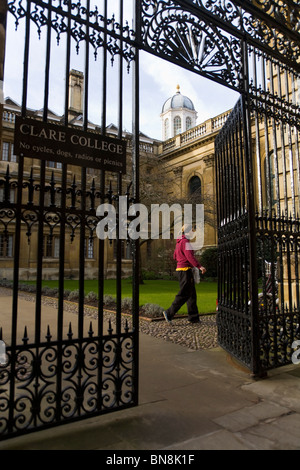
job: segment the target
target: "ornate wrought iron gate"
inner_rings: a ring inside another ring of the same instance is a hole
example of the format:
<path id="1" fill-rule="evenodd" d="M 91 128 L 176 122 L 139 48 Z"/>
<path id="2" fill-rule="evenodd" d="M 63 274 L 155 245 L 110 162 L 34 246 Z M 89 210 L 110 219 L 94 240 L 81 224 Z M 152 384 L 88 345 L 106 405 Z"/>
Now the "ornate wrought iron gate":
<path id="1" fill-rule="evenodd" d="M 132 256 L 132 317 L 124 323 L 121 318 L 122 274 L 122 240 L 119 234 L 118 196 L 127 196 L 127 202 L 138 201 L 139 190 L 138 69 L 138 52 L 131 39 L 133 33 L 124 19 L 123 1 L 119 2 L 118 18 L 109 16 L 108 1 L 101 2 L 101 13 L 95 5 L 92 12 L 90 0 L 85 2 L 24 0 L 8 2 L 8 10 L 15 18 L 16 27 L 24 26 L 24 56 L 22 104 L 20 116 L 14 116 L 15 132 L 23 133 L 17 163 L 8 165 L 0 180 L 3 196 L 1 200 L 1 237 L 7 241 L 13 233 L 14 251 L 12 315 L 10 329 L 0 329 L 1 340 L 6 344 L 7 362 L 0 367 L 0 429 L 1 439 L 137 405 L 138 401 L 138 334 L 139 290 L 137 241 L 129 240 Z M 98 215 L 97 207 L 105 203 L 116 204 L 115 254 L 116 274 L 116 315 L 108 322 L 103 312 L 105 240 L 96 236 L 97 224 L 104 218 L 105 212 Z M 43 107 L 40 118 L 27 107 L 29 87 L 31 29 L 35 26 L 39 35 L 46 34 L 45 74 L 40 79 L 43 101 Z M 59 123 L 48 109 L 50 83 L 50 70 L 58 59 L 52 41 L 53 32 L 65 49 L 65 77 L 61 78 L 65 99 L 63 122 Z M 69 82 L 72 55 L 80 46 L 84 51 L 84 99 L 82 115 L 74 125 L 70 117 Z M 26 316 L 28 324 L 24 320 L 22 301 L 18 287 L 23 268 L 21 246 L 26 249 L 26 240 L 36 263 L 29 271 L 37 277 L 34 310 Z M 47 318 L 42 296 L 42 280 L 49 266 L 49 257 L 53 256 L 53 249 L 59 262 L 58 274 L 59 282 L 56 318 Z M 78 319 L 66 324 L 65 281 L 69 275 L 66 252 L 72 250 L 78 266 L 78 292 L 77 311 Z M 98 305 L 95 321 L 85 314 L 85 280 L 88 273 L 88 258 L 97 258 L 95 275 L 98 280 Z M 131 68 L 133 83 L 132 139 L 123 141 L 124 63 Z M 118 134 L 114 137 L 107 136 L 107 112 L 109 100 L 108 58 L 116 60 L 114 93 L 117 97 Z M 97 130 L 89 121 L 89 82 L 95 80 L 102 95 L 99 99 L 99 115 L 102 125 Z M 124 177 L 124 146 L 131 149 L 132 166 L 127 160 L 128 177 Z M 114 152 L 117 144 L 123 159 L 117 160 L 108 153 L 109 145 Z M 90 63 L 90 55 L 98 56 L 99 69 L 95 72 Z M 39 137 L 47 137 L 42 146 L 33 145 Z M 65 147 L 68 138 L 80 151 Z M 102 149 L 92 155 L 91 150 L 100 145 Z M 110 160 L 117 161 L 119 170 L 115 170 Z"/>
<path id="2" fill-rule="evenodd" d="M 238 357 L 256 374 L 290 360 L 292 339 L 299 337 L 299 279 L 297 249 L 299 245 L 297 211 L 299 203 L 299 102 L 295 97 L 299 76 L 299 7 L 296 1 L 263 0 L 166 0 L 118 1 L 118 18 L 108 12 L 108 0 L 80 0 L 74 3 L 69 0 L 13 0 L 8 2 L 9 11 L 15 18 L 17 27 L 22 22 L 25 28 L 22 117 L 28 116 L 27 102 L 30 43 L 30 29 L 35 25 L 39 34 L 46 31 L 46 44 L 42 122 L 48 123 L 49 73 L 53 54 L 51 39 L 53 32 L 59 42 L 65 39 L 65 88 L 64 125 L 68 127 L 69 94 L 68 79 L 72 46 L 85 49 L 85 94 L 82 129 L 88 131 L 89 80 L 98 80 L 102 90 L 102 122 L 100 133 L 105 136 L 107 108 L 107 59 L 119 57 L 119 138 L 122 138 L 123 92 L 123 61 L 133 68 L 132 198 L 137 202 L 139 193 L 139 50 L 144 50 L 240 92 L 242 97 L 217 142 L 217 175 L 220 258 L 219 305 L 218 319 L 220 344 Z M 82 165 L 80 181 L 69 180 L 68 165 L 63 162 L 60 182 L 48 176 L 44 160 L 26 176 L 26 158 L 20 154 L 17 179 L 8 170 L 1 182 L 5 196 L 1 204 L 4 235 L 12 225 L 15 234 L 13 311 L 11 335 L 7 349 L 9 363 L 0 376 L 0 428 L 3 438 L 138 404 L 138 250 L 135 242 L 133 246 L 133 312 L 131 328 L 122 328 L 120 310 L 121 267 L 120 240 L 117 246 L 117 282 L 118 302 L 115 333 L 105 333 L 103 327 L 103 242 L 99 240 L 99 301 L 97 333 L 84 329 L 84 250 L 86 236 L 92 239 L 98 219 L 95 212 L 96 201 L 115 200 L 122 194 L 122 176 L 118 174 L 118 188 L 114 195 L 108 187 L 104 170 L 89 187 L 86 165 Z M 29 236 L 35 229 L 37 233 L 37 288 L 33 340 L 25 329 L 20 341 L 17 335 L 20 315 L 18 293 L 21 237 Z M 59 230 L 59 294 L 56 338 L 50 330 L 41 337 L 41 282 L 43 271 L 43 235 L 52 236 L 54 230 Z M 69 233 L 80 238 L 79 265 L 78 335 L 63 331 L 64 253 Z M 102 72 L 91 76 L 90 53 L 100 57 Z M 128 7 L 134 19 L 132 28 L 124 19 L 124 6 Z M 11 202 L 8 195 L 11 188 L 17 188 L 17 202 Z M 258 273 L 262 279 L 262 293 L 259 292 Z M 7 342 L 7 332 L 3 332 L 3 339 Z"/>
<path id="3" fill-rule="evenodd" d="M 300 88 L 299 61 L 294 54 L 300 47 L 299 25 L 299 7 L 289 1 L 284 7 L 274 2 L 254 2 L 271 14 L 269 26 L 263 22 L 263 16 L 252 17 L 252 21 L 268 40 L 268 44 L 255 44 L 246 36 L 242 47 L 245 87 L 240 99 L 227 122 L 216 139 L 216 171 L 218 198 L 219 272 L 218 332 L 220 344 L 241 361 L 257 376 L 263 375 L 269 369 L 290 363 L 300 334 L 299 283 L 299 228 L 300 190 L 299 135 L 300 125 L 299 112 L 300 101 L 296 91 Z M 286 46 L 286 57 L 279 56 L 283 42 Z"/>

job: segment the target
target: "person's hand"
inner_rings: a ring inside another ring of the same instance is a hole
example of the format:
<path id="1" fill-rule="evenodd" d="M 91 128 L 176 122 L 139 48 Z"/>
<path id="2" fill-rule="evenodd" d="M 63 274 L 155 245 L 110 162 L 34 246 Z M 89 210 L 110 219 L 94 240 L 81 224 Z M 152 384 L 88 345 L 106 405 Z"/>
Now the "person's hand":
<path id="1" fill-rule="evenodd" d="M 201 267 L 200 270 L 202 274 L 205 274 L 206 270 L 206 268 L 205 267 Z"/>

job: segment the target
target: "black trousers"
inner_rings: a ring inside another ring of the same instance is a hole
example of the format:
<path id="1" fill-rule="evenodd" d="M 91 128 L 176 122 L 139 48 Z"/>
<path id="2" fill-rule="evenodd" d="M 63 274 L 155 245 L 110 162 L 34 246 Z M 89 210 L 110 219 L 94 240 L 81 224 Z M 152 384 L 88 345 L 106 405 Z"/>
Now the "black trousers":
<path id="1" fill-rule="evenodd" d="M 193 321 L 199 320 L 199 316 L 197 304 L 197 297 L 194 280 L 193 276 L 192 269 L 185 271 L 177 271 L 180 289 L 173 302 L 170 308 L 166 310 L 167 315 L 169 319 L 172 319 L 174 316 L 185 303 L 187 304 L 188 314 L 188 320 L 192 322 Z"/>

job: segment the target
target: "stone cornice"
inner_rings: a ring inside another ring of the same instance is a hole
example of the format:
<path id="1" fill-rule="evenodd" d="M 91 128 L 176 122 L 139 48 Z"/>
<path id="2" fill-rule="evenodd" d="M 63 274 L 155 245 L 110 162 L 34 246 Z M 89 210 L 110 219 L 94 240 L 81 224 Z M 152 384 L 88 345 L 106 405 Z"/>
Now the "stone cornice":
<path id="1" fill-rule="evenodd" d="M 189 153 L 198 148 L 206 145 L 212 142 L 214 142 L 215 138 L 218 133 L 217 131 L 196 141 L 194 141 L 187 145 L 185 145 L 178 147 L 173 148 L 163 153 L 157 155 L 160 160 L 166 160 L 175 158 L 181 155 Z"/>

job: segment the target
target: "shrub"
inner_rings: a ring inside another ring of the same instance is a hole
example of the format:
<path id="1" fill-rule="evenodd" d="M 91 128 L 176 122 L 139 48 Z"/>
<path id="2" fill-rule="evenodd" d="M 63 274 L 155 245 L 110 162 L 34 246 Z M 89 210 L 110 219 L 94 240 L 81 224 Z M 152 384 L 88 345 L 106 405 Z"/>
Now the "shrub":
<path id="1" fill-rule="evenodd" d="M 64 298 L 67 299 L 68 299 L 68 297 L 71 292 L 71 290 L 65 289 L 64 292 Z"/>
<path id="2" fill-rule="evenodd" d="M 122 309 L 126 311 L 131 310 L 132 310 L 132 298 L 124 298 L 123 300 L 122 298 L 121 305 Z"/>
<path id="3" fill-rule="evenodd" d="M 51 297 L 58 297 L 58 292 L 59 292 L 58 288 L 51 288 L 46 286 L 42 288 L 41 291 L 43 295 Z"/>
<path id="4" fill-rule="evenodd" d="M 107 307 L 115 307 L 116 303 L 116 299 L 112 296 L 107 294 L 103 296 L 103 305 Z"/>
<path id="5" fill-rule="evenodd" d="M 22 291 L 32 293 L 36 292 L 36 287 L 33 283 L 32 285 L 30 284 L 26 285 L 28 284 L 19 284 L 19 289 Z"/>
<path id="6" fill-rule="evenodd" d="M 85 296 L 85 300 L 88 302 L 97 302 L 98 298 L 97 294 L 95 292 L 91 291 Z"/>
<path id="7" fill-rule="evenodd" d="M 149 303 L 142 306 L 141 305 L 140 312 L 141 314 L 147 316 L 151 318 L 154 318 L 162 316 L 163 309 L 161 306 L 154 304 Z"/>
<path id="8" fill-rule="evenodd" d="M 73 301 L 78 300 L 79 298 L 79 289 L 76 290 L 73 291 L 72 290 L 68 296 L 68 300 Z"/>
<path id="9" fill-rule="evenodd" d="M 13 281 L 8 280 L 4 279 L 3 279 L 1 280 L 0 281 L 0 286 L 3 287 L 12 288 L 13 286 Z"/>

